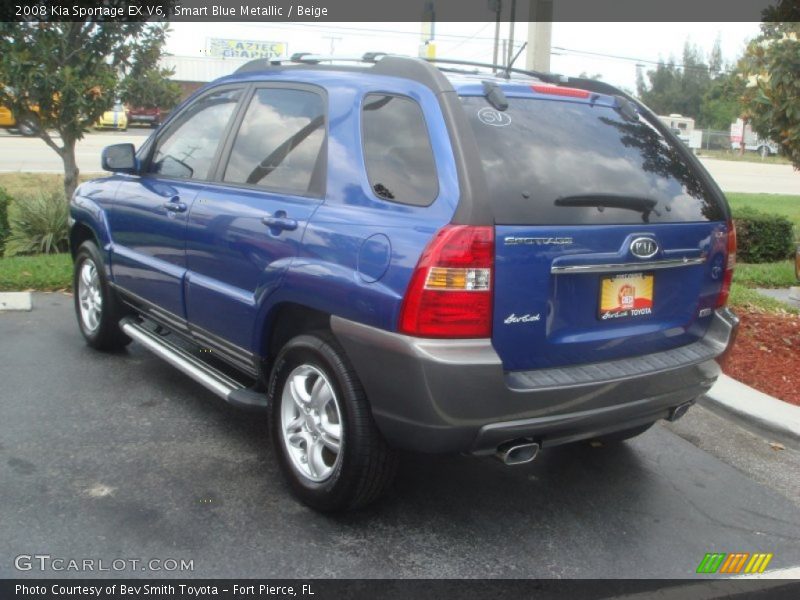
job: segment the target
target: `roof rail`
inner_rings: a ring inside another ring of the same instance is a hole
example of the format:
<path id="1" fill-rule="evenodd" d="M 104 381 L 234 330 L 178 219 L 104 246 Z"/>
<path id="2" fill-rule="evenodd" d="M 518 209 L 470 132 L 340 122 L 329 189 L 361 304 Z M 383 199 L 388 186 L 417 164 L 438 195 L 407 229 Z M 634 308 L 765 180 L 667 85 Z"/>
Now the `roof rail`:
<path id="1" fill-rule="evenodd" d="M 315 65 L 323 63 L 359 63 L 373 66 L 376 73 L 391 74 L 403 76 L 402 64 L 413 70 L 413 65 L 427 64 L 438 72 L 436 65 L 444 65 L 491 69 L 495 71 L 518 74 L 536 78 L 542 81 L 555 84 L 563 83 L 568 79 L 560 75 L 504 66 L 498 64 L 452 59 L 428 58 L 421 58 L 378 52 L 368 52 L 360 56 L 352 57 L 316 55 L 308 52 L 293 53 L 289 59 L 256 59 L 244 64 L 235 73 L 241 73 L 268 69 L 272 67 L 286 66 Z M 457 70 L 446 68 L 442 70 Z"/>
<path id="2" fill-rule="evenodd" d="M 271 59 L 265 58 L 255 59 L 244 64 L 234 72 L 239 73 L 248 72 L 268 69 L 274 67 L 294 64 L 297 65 L 312 65 L 324 63 L 363 63 L 374 64 L 378 62 L 379 58 L 387 55 L 387 53 L 379 52 L 368 52 L 361 56 L 331 56 L 319 55 L 308 52 L 298 52 L 293 54 L 288 58 L 281 58 Z"/>

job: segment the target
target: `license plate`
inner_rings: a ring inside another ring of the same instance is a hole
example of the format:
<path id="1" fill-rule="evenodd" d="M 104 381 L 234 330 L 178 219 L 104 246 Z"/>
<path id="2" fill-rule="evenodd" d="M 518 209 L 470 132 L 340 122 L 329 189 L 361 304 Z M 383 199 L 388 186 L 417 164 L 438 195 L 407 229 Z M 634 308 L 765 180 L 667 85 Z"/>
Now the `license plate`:
<path id="1" fill-rule="evenodd" d="M 654 277 L 653 273 L 629 273 L 601 277 L 599 309 L 598 316 L 600 320 L 609 320 L 642 317 L 652 315 L 653 303 Z"/>

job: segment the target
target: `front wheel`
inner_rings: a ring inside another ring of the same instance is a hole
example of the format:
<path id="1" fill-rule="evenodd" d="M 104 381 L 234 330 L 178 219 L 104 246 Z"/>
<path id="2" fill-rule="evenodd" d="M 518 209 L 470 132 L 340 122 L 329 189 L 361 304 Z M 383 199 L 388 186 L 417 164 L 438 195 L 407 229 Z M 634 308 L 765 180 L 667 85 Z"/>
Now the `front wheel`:
<path id="1" fill-rule="evenodd" d="M 124 312 L 114 292 L 110 287 L 104 271 L 102 259 L 96 245 L 90 241 L 86 241 L 80 247 L 75 255 L 73 281 L 73 292 L 76 315 L 81 332 L 89 345 L 99 350 L 117 350 L 129 344 L 131 339 L 124 334 L 119 326 L 119 320 L 124 316 Z"/>
<path id="2" fill-rule="evenodd" d="M 761 146 L 759 149 L 759 153 L 762 158 L 765 158 L 770 156 L 770 150 L 768 146 Z"/>
<path id="3" fill-rule="evenodd" d="M 389 448 L 375 425 L 364 391 L 343 351 L 331 334 L 323 331 L 294 337 L 280 352 L 274 364 L 269 386 L 270 426 L 274 449 L 282 471 L 294 494 L 304 503 L 318 510 L 331 511 L 360 508 L 377 499 L 393 480 L 397 461 L 395 452 Z"/>

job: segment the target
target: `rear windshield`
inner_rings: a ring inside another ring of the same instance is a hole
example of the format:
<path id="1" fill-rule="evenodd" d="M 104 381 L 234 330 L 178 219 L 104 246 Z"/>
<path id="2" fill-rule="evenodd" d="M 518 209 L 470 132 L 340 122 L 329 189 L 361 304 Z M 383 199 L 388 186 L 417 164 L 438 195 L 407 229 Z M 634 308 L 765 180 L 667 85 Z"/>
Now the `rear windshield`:
<path id="1" fill-rule="evenodd" d="M 621 224 L 707 221 L 725 219 L 722 210 L 675 148 L 643 118 L 627 118 L 612 106 L 533 98 L 508 98 L 509 106 L 505 112 L 496 111 L 483 97 L 462 97 L 463 104 L 474 131 L 487 180 L 495 219 L 498 224 Z"/>

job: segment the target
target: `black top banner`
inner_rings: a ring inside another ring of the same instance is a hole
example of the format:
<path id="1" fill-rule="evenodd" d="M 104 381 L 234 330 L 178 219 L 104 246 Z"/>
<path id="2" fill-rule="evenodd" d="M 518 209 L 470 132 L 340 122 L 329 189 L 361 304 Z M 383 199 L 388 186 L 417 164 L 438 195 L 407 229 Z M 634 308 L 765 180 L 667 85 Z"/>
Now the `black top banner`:
<path id="1" fill-rule="evenodd" d="M 117 21 L 254 22 L 369 22 L 376 21 L 405 22 L 434 20 L 439 22 L 456 21 L 465 22 L 506 21 L 603 22 L 715 22 L 796 21 L 800 19 L 800 0 L 467 0 L 309 0 L 303 3 L 292 0 L 109 0 L 92 2 L 63 0 L 4 0 L 1 10 L 3 21 Z"/>

